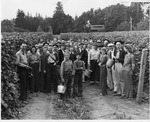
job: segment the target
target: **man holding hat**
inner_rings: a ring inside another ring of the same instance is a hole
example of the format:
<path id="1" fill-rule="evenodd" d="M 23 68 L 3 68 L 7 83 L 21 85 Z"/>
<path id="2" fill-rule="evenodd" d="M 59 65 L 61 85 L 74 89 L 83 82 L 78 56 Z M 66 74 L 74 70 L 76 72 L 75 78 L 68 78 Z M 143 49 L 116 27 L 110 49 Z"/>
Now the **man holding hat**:
<path id="1" fill-rule="evenodd" d="M 20 46 L 20 50 L 16 53 L 16 57 L 17 71 L 19 76 L 20 82 L 20 99 L 25 105 L 27 102 L 27 95 L 28 79 L 28 69 L 29 69 L 27 57 L 26 50 L 27 45 L 26 44 L 23 44 Z"/>

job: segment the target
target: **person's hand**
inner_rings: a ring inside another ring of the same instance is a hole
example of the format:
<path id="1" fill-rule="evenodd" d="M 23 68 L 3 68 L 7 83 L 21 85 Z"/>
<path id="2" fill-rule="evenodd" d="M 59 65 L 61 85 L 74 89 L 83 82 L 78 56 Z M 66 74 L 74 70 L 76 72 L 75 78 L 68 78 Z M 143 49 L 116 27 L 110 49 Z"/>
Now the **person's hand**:
<path id="1" fill-rule="evenodd" d="M 44 73 L 46 73 L 46 70 L 44 70 Z"/>
<path id="2" fill-rule="evenodd" d="M 75 75 L 75 71 L 72 71 L 72 75 Z"/>
<path id="3" fill-rule="evenodd" d="M 64 78 L 61 79 L 62 83 L 64 83 Z"/>

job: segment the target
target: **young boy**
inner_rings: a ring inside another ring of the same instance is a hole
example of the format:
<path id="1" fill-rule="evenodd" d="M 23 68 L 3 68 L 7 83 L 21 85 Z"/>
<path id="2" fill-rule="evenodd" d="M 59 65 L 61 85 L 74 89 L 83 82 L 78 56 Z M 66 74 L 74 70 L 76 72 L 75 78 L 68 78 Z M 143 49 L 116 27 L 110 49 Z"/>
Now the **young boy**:
<path id="1" fill-rule="evenodd" d="M 77 97 L 82 97 L 83 88 L 82 85 L 82 76 L 83 72 L 85 69 L 85 65 L 84 61 L 81 60 L 81 55 L 79 52 L 76 56 L 77 59 L 74 61 L 74 63 L 75 77 L 73 87 L 73 97 L 79 96 Z"/>
<path id="2" fill-rule="evenodd" d="M 63 83 L 66 88 L 64 95 L 62 93 L 60 97 L 62 98 L 60 99 L 64 99 L 64 97 L 68 98 L 66 97 L 71 97 L 72 82 L 73 68 L 73 62 L 68 58 L 70 58 L 70 54 L 66 52 L 64 55 L 64 59 L 62 63 L 61 64 L 60 74 L 62 83 Z"/>

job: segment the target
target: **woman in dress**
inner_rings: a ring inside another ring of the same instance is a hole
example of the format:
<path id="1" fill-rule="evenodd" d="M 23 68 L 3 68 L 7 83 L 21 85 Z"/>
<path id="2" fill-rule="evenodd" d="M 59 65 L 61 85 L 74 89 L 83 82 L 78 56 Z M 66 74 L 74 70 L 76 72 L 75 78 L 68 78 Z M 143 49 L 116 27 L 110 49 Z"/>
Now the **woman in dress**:
<path id="1" fill-rule="evenodd" d="M 114 89 L 114 86 L 112 74 L 112 67 L 107 67 L 107 84 L 109 89 L 112 90 Z M 113 51 L 115 48 L 114 44 L 113 43 L 109 43 L 108 46 L 108 50 L 107 54 L 108 56 L 108 60 L 112 60 L 113 58 Z"/>
<path id="2" fill-rule="evenodd" d="M 133 97 L 133 86 L 132 75 L 135 67 L 135 63 L 134 56 L 132 53 L 132 49 L 131 46 L 126 44 L 124 47 L 124 49 L 127 53 L 125 56 L 125 58 L 122 70 L 122 79 L 124 82 L 124 96 L 123 94 L 122 98 L 127 98 L 132 99 Z"/>
<path id="3" fill-rule="evenodd" d="M 39 81 L 40 83 L 39 70 L 39 66 L 40 56 L 37 52 L 37 50 L 35 46 L 32 46 L 31 51 L 29 52 L 31 52 L 29 56 L 29 64 L 32 68 L 32 72 L 33 76 L 30 83 L 30 88 L 31 92 L 35 92 L 40 91 L 40 85 Z"/>
<path id="4" fill-rule="evenodd" d="M 101 50 L 101 54 L 102 53 L 100 61 L 101 61 L 99 64 L 101 68 L 100 69 L 100 81 L 101 91 L 101 95 L 104 95 L 102 96 L 107 95 L 107 70 L 106 65 L 108 57 L 107 56 L 107 52 L 105 47 L 104 46 Z"/>

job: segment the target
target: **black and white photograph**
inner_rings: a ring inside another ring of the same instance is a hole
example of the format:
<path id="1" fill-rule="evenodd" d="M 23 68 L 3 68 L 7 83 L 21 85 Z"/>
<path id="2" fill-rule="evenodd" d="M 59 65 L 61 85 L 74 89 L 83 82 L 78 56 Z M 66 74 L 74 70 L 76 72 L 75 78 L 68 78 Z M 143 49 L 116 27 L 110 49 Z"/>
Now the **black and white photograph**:
<path id="1" fill-rule="evenodd" d="M 150 119 L 150 108 L 149 104 L 150 98 L 149 90 L 150 84 L 149 85 L 150 44 L 149 46 L 150 38 L 150 0 L 133 0 L 0 0 L 1 8 L 1 12 L 0 16 L 1 22 L 1 44 L 0 48 L 1 54 L 1 92 L 0 96 L 1 106 L 1 121 L 10 120 L 38 120 L 42 121 L 47 120 L 98 120 L 139 120 L 141 121 Z"/>

